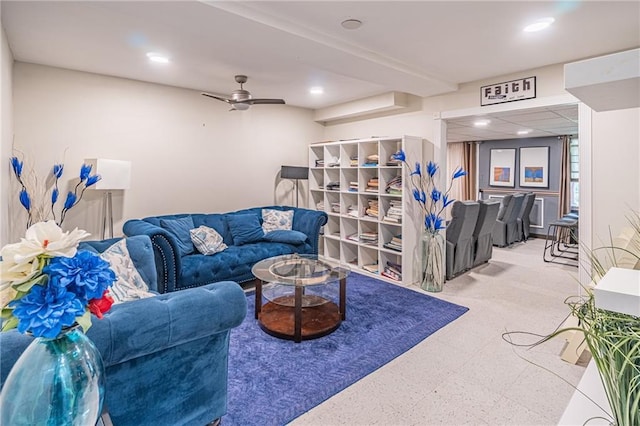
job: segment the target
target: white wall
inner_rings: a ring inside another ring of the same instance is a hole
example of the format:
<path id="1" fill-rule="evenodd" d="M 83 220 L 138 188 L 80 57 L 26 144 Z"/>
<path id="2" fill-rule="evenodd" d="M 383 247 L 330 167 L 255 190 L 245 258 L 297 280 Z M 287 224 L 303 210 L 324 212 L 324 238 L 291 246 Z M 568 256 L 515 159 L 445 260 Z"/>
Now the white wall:
<path id="1" fill-rule="evenodd" d="M 623 227 L 630 226 L 625 216 L 629 216 L 632 210 L 640 212 L 640 136 L 640 108 L 627 109 L 592 113 L 592 178 L 593 246 L 596 247 L 610 243 L 610 235 L 616 237 L 621 231 Z"/>
<path id="2" fill-rule="evenodd" d="M 9 234 L 10 224 L 8 203 L 4 201 L 10 198 L 10 169 L 8 160 L 10 156 L 13 127 L 12 73 L 14 59 L 8 45 L 4 29 L 0 27 L 0 199 L 3 200 L 0 204 L 0 247 L 9 242 Z"/>
<path id="3" fill-rule="evenodd" d="M 120 194 L 114 193 L 115 235 L 120 233 L 122 223 L 130 218 L 185 212 L 224 212 L 252 206 L 270 205 L 274 203 L 274 188 L 281 164 L 302 165 L 307 163 L 307 144 L 322 137 L 322 127 L 313 123 L 311 110 L 284 106 L 258 106 L 244 112 L 230 112 L 225 104 L 203 97 L 196 91 L 18 62 L 14 69 L 14 116 L 15 146 L 35 160 L 40 174 L 45 175 L 54 162 L 65 161 L 65 179 L 75 178 L 84 158 L 104 158 L 132 161 L 132 188 Z M 87 190 L 84 200 L 69 212 L 63 228 L 80 227 L 98 236 L 101 196 Z M 17 196 L 11 197 L 11 209 L 17 209 Z M 290 189 L 290 182 L 283 182 L 281 188 Z"/>

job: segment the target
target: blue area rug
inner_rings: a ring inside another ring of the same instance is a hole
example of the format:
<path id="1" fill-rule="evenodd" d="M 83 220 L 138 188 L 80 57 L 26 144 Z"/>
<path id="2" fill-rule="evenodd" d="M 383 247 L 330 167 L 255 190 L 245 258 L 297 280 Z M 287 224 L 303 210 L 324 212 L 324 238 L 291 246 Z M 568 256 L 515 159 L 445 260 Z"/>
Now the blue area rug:
<path id="1" fill-rule="evenodd" d="M 222 421 L 222 425 L 282 425 L 287 423 L 379 368 L 466 312 L 467 308 L 353 272 L 347 279 L 347 300 L 346 319 L 336 331 L 322 338 L 297 343 L 272 337 L 261 330 L 254 317 L 255 293 L 248 293 L 248 314 L 243 324 L 232 331 L 229 358 L 229 379 L 228 410 Z"/>

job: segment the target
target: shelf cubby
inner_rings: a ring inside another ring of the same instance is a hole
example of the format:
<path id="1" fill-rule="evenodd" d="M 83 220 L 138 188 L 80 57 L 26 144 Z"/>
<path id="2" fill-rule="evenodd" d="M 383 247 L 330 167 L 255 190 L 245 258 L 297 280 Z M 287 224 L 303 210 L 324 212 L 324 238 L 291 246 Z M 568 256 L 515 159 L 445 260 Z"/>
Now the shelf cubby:
<path id="1" fill-rule="evenodd" d="M 380 268 L 376 276 L 391 282 L 409 285 L 417 281 L 415 252 L 423 224 L 422 214 L 413 198 L 409 178 L 410 171 L 401 164 L 388 164 L 391 156 L 401 149 L 405 152 L 409 163 L 419 161 L 423 164 L 430 159 L 423 156 L 424 151 L 431 153 L 432 149 L 425 150 L 427 142 L 417 137 L 404 136 L 341 141 L 312 144 L 309 149 L 310 183 L 310 208 L 316 208 L 320 204 L 330 217 L 324 228 L 322 255 L 338 261 L 361 273 L 372 274 L 364 266 L 377 264 Z M 393 277 L 386 277 L 381 274 L 388 261 L 401 270 L 403 278 L 399 281 Z M 402 220 L 398 223 L 383 220 L 392 203 L 401 210 Z M 397 176 L 401 176 L 401 193 L 391 194 L 385 192 L 386 185 Z M 383 246 L 396 235 L 402 235 L 402 248 L 399 252 Z M 365 214 L 371 200 L 378 201 L 378 215 L 373 217 Z M 379 239 L 374 243 L 367 243 L 360 238 L 363 233 L 376 233 Z M 378 185 L 375 191 L 366 191 L 367 183 L 377 177 Z M 329 182 L 340 182 L 340 188 L 336 190 L 326 189 Z M 350 205 L 357 208 L 357 216 L 348 214 Z M 318 159 L 324 160 L 324 167 L 314 167 Z M 352 182 L 357 182 L 357 191 L 349 191 Z M 365 166 L 368 158 L 378 161 Z M 332 205 L 340 206 L 338 212 L 333 212 Z M 328 166 L 333 162 L 338 163 L 332 167 Z M 348 239 L 355 234 L 356 240 Z M 357 162 L 351 162 L 357 155 Z"/>

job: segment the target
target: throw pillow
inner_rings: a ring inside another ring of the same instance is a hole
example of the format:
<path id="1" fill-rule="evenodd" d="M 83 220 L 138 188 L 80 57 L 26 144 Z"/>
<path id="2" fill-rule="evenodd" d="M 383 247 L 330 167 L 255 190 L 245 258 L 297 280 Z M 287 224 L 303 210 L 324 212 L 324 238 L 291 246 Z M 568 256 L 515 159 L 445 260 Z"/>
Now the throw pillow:
<path id="1" fill-rule="evenodd" d="M 205 255 L 209 255 L 217 253 L 227 249 L 227 245 L 223 242 L 223 238 L 216 230 L 203 225 L 195 229 L 190 230 L 191 240 L 199 252 Z"/>
<path id="2" fill-rule="evenodd" d="M 146 284 L 137 270 L 129 254 L 126 244 L 126 239 L 121 239 L 101 253 L 100 257 L 109 263 L 116 276 L 116 281 L 109 290 L 109 294 L 114 298 L 114 304 L 155 296 L 150 292 L 147 284 Z"/>
<path id="3" fill-rule="evenodd" d="M 227 216 L 227 220 L 233 239 L 234 245 L 241 245 L 249 243 L 261 241 L 264 236 L 264 232 L 260 224 L 258 214 L 232 214 Z"/>
<path id="4" fill-rule="evenodd" d="M 187 215 L 187 217 L 176 219 L 160 219 L 160 226 L 172 234 L 176 238 L 178 247 L 180 257 L 190 254 L 194 252 L 194 247 L 191 239 L 190 232 L 195 226 L 191 217 Z"/>
<path id="5" fill-rule="evenodd" d="M 274 230 L 264 235 L 264 240 L 272 242 L 287 243 L 287 244 L 298 245 L 303 243 L 307 240 L 307 235 L 301 232 L 293 230 Z"/>
<path id="6" fill-rule="evenodd" d="M 294 210 L 283 211 L 271 209 L 262 209 L 262 216 L 263 222 L 262 227 L 265 233 L 276 230 L 292 230 L 292 225 Z"/>

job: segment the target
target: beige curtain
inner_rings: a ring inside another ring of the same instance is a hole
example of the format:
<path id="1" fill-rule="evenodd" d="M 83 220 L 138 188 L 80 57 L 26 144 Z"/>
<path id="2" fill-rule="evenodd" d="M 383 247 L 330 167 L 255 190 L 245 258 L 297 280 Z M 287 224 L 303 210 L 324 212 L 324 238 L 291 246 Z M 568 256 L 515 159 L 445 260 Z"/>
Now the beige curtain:
<path id="1" fill-rule="evenodd" d="M 468 172 L 467 176 L 454 180 L 450 192 L 450 197 L 457 200 L 477 200 L 477 194 L 476 180 L 477 168 L 476 160 L 477 146 L 477 142 L 457 142 L 447 144 L 447 179 L 446 184 L 449 185 L 449 180 L 457 168 L 461 167 Z"/>
<path id="2" fill-rule="evenodd" d="M 461 179 L 464 190 L 463 195 L 465 200 L 477 200 L 478 189 L 476 185 L 477 167 L 477 150 L 478 142 L 464 142 L 464 147 L 462 167 L 467 171 L 467 176 Z"/>
<path id="3" fill-rule="evenodd" d="M 443 179 L 443 184 L 449 185 L 451 176 L 458 167 L 464 167 L 464 142 L 447 143 L 447 171 L 446 180 Z M 463 178 L 461 179 L 457 179 L 453 181 L 450 193 L 450 198 L 457 200 L 466 200 L 464 184 L 467 179 Z"/>
<path id="4" fill-rule="evenodd" d="M 561 164 L 559 200 L 559 206 L 558 211 L 559 217 L 562 217 L 570 211 L 570 186 L 571 182 L 570 163 L 570 136 L 561 136 L 559 138 L 561 145 Z"/>

